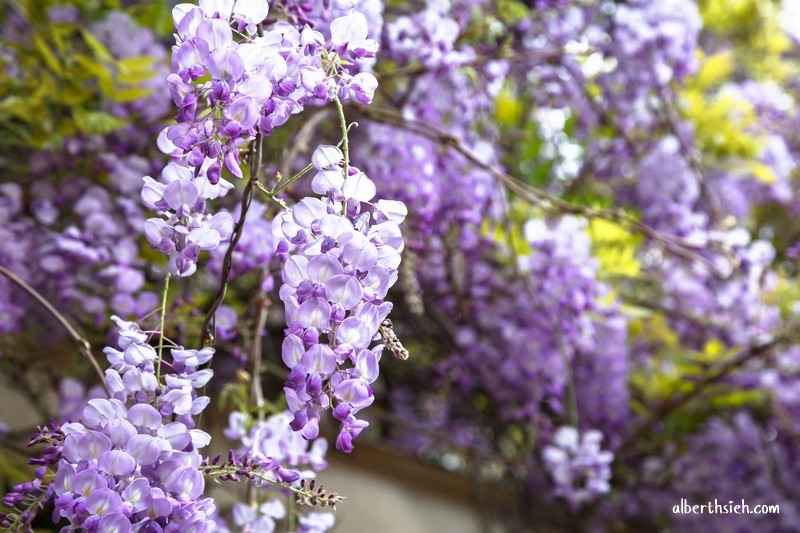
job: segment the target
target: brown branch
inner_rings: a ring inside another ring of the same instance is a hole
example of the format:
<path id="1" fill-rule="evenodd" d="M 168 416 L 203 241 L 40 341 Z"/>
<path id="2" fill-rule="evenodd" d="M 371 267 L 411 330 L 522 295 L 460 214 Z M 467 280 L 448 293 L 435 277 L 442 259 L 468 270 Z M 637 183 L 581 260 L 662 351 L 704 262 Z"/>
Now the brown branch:
<path id="1" fill-rule="evenodd" d="M 257 134 L 251 147 L 250 175 L 244 190 L 240 206 L 240 213 L 239 218 L 233 230 L 230 242 L 223 259 L 220 280 L 220 284 L 214 299 L 205 317 L 201 330 L 201 348 L 214 345 L 215 340 L 214 321 L 215 314 L 225 298 L 233 260 L 233 255 L 235 248 L 242 236 L 247 213 L 253 197 L 253 190 L 258 180 L 258 174 L 261 166 L 262 148 L 262 135 Z"/>
<path id="2" fill-rule="evenodd" d="M 18 276 L 3 266 L 0 266 L 0 273 L 26 292 L 38 302 L 66 331 L 68 335 L 76 345 L 81 355 L 86 358 L 93 368 L 106 392 L 110 397 L 110 392 L 105 381 L 105 375 L 97 360 L 92 353 L 91 345 L 70 323 L 64 315 L 54 308 L 50 302 L 36 290 Z"/>
<path id="3" fill-rule="evenodd" d="M 544 48 L 543 49 L 512 53 L 500 53 L 488 55 L 479 55 L 471 59 L 462 62 L 454 66 L 457 68 L 480 66 L 491 61 L 500 60 L 510 62 L 520 62 L 552 59 L 562 57 L 569 53 L 562 47 Z M 430 67 L 423 65 L 414 65 L 400 68 L 376 74 L 376 78 L 380 81 L 384 81 L 395 78 L 416 76 L 428 73 L 434 73 L 445 69 L 444 67 L 440 69 Z M 595 52 L 595 48 L 589 47 L 585 50 L 580 52 L 580 54 L 589 54 Z M 452 68 L 452 65 L 445 68 Z"/>
<path id="4" fill-rule="evenodd" d="M 720 249 L 732 267 L 728 270 L 722 270 L 710 260 L 699 253 L 702 248 L 681 237 L 665 233 L 655 229 L 633 217 L 620 209 L 602 210 L 574 204 L 524 183 L 495 166 L 484 161 L 470 149 L 457 137 L 428 122 L 407 118 L 392 110 L 371 107 L 359 106 L 358 110 L 363 116 L 376 122 L 391 125 L 425 137 L 462 155 L 472 165 L 489 173 L 499 181 L 509 190 L 526 200 L 552 213 L 581 215 L 588 218 L 605 220 L 628 228 L 642 234 L 655 241 L 660 243 L 671 253 L 686 260 L 701 263 L 718 277 L 725 279 L 732 273 L 735 262 L 726 249 Z"/>

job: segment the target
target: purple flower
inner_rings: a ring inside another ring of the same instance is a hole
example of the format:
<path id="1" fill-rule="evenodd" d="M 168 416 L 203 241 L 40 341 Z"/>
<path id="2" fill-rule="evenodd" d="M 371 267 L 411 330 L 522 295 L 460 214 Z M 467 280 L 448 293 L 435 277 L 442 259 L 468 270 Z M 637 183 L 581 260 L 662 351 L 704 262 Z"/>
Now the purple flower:
<path id="1" fill-rule="evenodd" d="M 613 452 L 601 451 L 600 444 L 603 435 L 597 430 L 586 431 L 582 436 L 574 427 L 565 426 L 560 428 L 554 433 L 552 444 L 543 448 L 543 459 L 555 485 L 554 496 L 565 498 L 570 506 L 575 509 L 610 491 L 611 464 L 613 460 Z"/>
<path id="2" fill-rule="evenodd" d="M 282 351 L 283 360 L 292 371 L 285 388 L 290 409 L 295 415 L 290 426 L 308 439 L 318 435 L 319 412 L 328 407 L 330 394 L 335 400 L 334 416 L 342 422 L 337 448 L 352 451 L 352 441 L 367 424 L 351 416 L 373 402 L 371 383 L 377 378 L 381 347 L 368 349 L 391 305 L 381 300 L 397 278 L 397 270 L 404 245 L 398 225 L 406 215 L 405 206 L 398 202 L 370 204 L 376 194 L 375 184 L 362 172 L 351 166 L 346 178 L 341 165 L 344 156 L 337 147 L 321 145 L 312 155 L 312 164 L 319 171 L 312 181 L 312 188 L 324 198 L 309 197 L 298 202 L 292 211 L 276 218 L 275 223 L 288 241 L 298 247 L 299 253 L 288 258 L 283 267 L 283 284 L 280 294 L 286 308 L 287 329 Z M 354 42 L 360 42 L 359 16 L 340 21 L 338 30 Z M 348 23 L 355 23 L 356 27 L 346 29 Z"/>

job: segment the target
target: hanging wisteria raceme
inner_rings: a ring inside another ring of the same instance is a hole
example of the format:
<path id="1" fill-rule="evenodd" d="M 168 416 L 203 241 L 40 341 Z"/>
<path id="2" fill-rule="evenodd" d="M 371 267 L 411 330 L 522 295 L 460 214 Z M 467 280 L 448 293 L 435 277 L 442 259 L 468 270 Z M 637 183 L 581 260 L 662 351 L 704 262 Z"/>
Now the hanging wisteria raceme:
<path id="1" fill-rule="evenodd" d="M 26 494 L 42 492 L 55 499 L 54 521 L 68 520 L 70 530 L 130 532 L 134 530 L 191 531 L 212 531 L 213 523 L 208 519 L 216 508 L 212 499 L 202 499 L 205 483 L 200 467 L 202 460 L 199 450 L 211 442 L 208 434 L 194 427 L 193 415 L 199 414 L 208 404 L 208 397 L 196 397 L 194 388 L 202 387 L 213 374 L 210 370 L 197 371 L 197 365 L 207 362 L 213 354 L 213 349 L 195 350 L 172 349 L 174 373 L 164 373 L 165 387 L 160 382 L 160 361 L 157 351 L 146 343 L 148 337 L 136 324 L 112 317 L 119 328 L 119 348 L 105 348 L 110 365 L 105 382 L 115 397 L 90 399 L 79 421 L 64 424 L 47 438 L 58 444 L 37 472 L 38 484 L 6 496 L 5 503 L 12 508 L 25 502 Z M 56 471 L 48 485 L 42 484 L 48 465 Z M 32 517 L 23 517 L 18 525 L 27 524 Z"/>
<path id="2" fill-rule="evenodd" d="M 375 184 L 356 167 L 349 165 L 346 156 L 336 146 L 320 146 L 314 152 L 312 162 L 317 172 L 312 181 L 312 190 L 323 198 L 305 197 L 289 212 L 282 213 L 274 222 L 286 241 L 286 248 L 294 247 L 296 251 L 286 261 L 280 294 L 286 308 L 287 328 L 282 350 L 283 361 L 291 370 L 285 389 L 289 407 L 294 414 L 291 427 L 308 439 L 317 438 L 321 411 L 332 408 L 334 417 L 341 422 L 336 448 L 348 452 L 353 450 L 352 442 L 369 423 L 354 416 L 374 401 L 372 383 L 377 379 L 383 344 L 370 348 L 372 341 L 380 336 L 380 330 L 392 307 L 384 298 L 396 279 L 404 244 L 399 227 L 407 213 L 405 204 L 395 201 L 379 200 L 373 203 L 376 192 Z"/>

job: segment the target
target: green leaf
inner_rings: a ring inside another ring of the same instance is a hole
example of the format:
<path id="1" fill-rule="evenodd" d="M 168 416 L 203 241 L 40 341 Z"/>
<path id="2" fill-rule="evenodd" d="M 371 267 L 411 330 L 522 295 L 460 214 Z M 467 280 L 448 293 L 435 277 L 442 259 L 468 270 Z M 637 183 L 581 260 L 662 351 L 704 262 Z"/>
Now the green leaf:
<path id="1" fill-rule="evenodd" d="M 60 61 L 53 53 L 50 48 L 41 36 L 35 35 L 33 38 L 34 45 L 41 56 L 46 66 L 52 71 L 59 75 L 63 75 L 63 70 Z"/>
<path id="2" fill-rule="evenodd" d="M 117 70 L 117 74 L 116 79 L 117 83 L 134 85 L 142 83 L 151 79 L 154 75 L 154 68 L 155 58 L 148 56 L 124 58 L 116 62 Z"/>
<path id="3" fill-rule="evenodd" d="M 82 29 L 81 33 L 86 44 L 94 54 L 96 58 L 110 63 L 114 62 L 114 59 L 112 55 L 105 45 L 100 42 L 97 38 L 86 29 Z"/>
<path id="4" fill-rule="evenodd" d="M 73 57 L 75 65 L 79 70 L 79 72 L 75 72 L 76 76 L 87 73 L 96 78 L 99 84 L 101 91 L 105 94 L 109 94 L 115 91 L 115 86 L 112 73 L 107 66 L 88 56 L 84 55 L 77 55 Z"/>
<path id="5" fill-rule="evenodd" d="M 131 12 L 141 25 L 153 29 L 158 35 L 169 35 L 174 28 L 171 13 L 170 2 L 154 1 L 147 5 L 136 5 L 131 8 Z"/>
<path id="6" fill-rule="evenodd" d="M 149 95 L 153 90 L 149 88 L 126 88 L 124 89 L 117 89 L 111 92 L 108 96 L 113 100 L 119 102 L 130 102 L 139 100 Z"/>
<path id="7" fill-rule="evenodd" d="M 91 111 L 76 109 L 73 113 L 74 120 L 76 125 L 81 132 L 88 134 L 106 134 L 124 125 L 126 121 L 119 119 L 101 111 Z"/>

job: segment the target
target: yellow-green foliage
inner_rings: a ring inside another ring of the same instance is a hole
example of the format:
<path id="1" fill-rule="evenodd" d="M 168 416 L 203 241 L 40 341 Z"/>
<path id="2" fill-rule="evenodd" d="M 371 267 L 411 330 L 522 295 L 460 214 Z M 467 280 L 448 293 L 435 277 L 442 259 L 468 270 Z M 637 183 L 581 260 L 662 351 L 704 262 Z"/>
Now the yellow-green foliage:
<path id="1" fill-rule="evenodd" d="M 655 357 L 651 366 L 639 370 L 631 375 L 630 382 L 641 402 L 634 402 L 634 408 L 644 415 L 654 406 L 671 404 L 686 395 L 691 394 L 700 386 L 703 390 L 694 404 L 676 412 L 673 422 L 678 427 L 688 430 L 703 420 L 709 410 L 732 409 L 763 404 L 767 397 L 765 391 L 753 390 L 740 390 L 721 381 L 702 385 L 702 379 L 717 372 L 726 362 L 737 355 L 739 349 L 727 347 L 717 339 L 708 340 L 701 350 L 692 350 L 682 346 L 676 333 L 671 329 L 665 316 L 658 311 L 630 321 L 630 333 L 654 348 Z"/>
<path id="2" fill-rule="evenodd" d="M 500 126 L 511 126 L 519 124 L 525 117 L 525 106 L 512 88 L 505 85 L 496 98 L 495 103 L 495 118 Z"/>
<path id="3" fill-rule="evenodd" d="M 698 146 L 703 158 L 713 164 L 725 165 L 735 172 L 769 183 L 775 180 L 773 169 L 759 161 L 767 134 L 759 124 L 752 104 L 724 89 L 725 84 L 742 76 L 779 82 L 791 71 L 792 66 L 782 55 L 790 48 L 790 41 L 779 25 L 780 2 L 776 0 L 699 0 L 705 31 L 712 37 L 735 43 L 732 48 L 712 55 L 700 57 L 701 67 L 697 75 L 687 80 L 686 86 L 681 90 L 682 114 L 694 127 Z"/>
<path id="4" fill-rule="evenodd" d="M 757 118 L 752 104 L 727 92 L 721 92 L 714 90 L 728 81 L 734 70 L 735 56 L 729 52 L 724 52 L 701 59 L 701 68 L 697 75 L 687 81 L 686 88 L 681 92 L 682 110 L 685 116 L 694 126 L 697 143 L 703 155 L 721 159 L 732 157 L 743 159 L 755 159 L 761 150 L 762 142 L 753 133 Z"/>
<path id="5" fill-rule="evenodd" d="M 788 320 L 797 316 L 797 307 L 800 300 L 800 284 L 798 284 L 796 277 L 790 277 L 779 274 L 777 284 L 774 290 L 766 294 L 764 300 L 764 306 L 777 306 L 784 320 Z"/>
<path id="6" fill-rule="evenodd" d="M 511 207 L 506 213 L 506 217 L 500 222 L 492 222 L 487 218 L 483 220 L 482 234 L 492 239 L 511 253 L 505 260 L 510 261 L 513 257 L 528 256 L 531 252 L 529 244 L 524 237 L 524 226 L 526 221 L 534 217 L 539 217 L 543 215 L 524 202 L 519 201 L 513 203 Z M 505 258 L 497 258 L 502 260 Z"/>
<path id="7" fill-rule="evenodd" d="M 498 0 L 495 14 L 499 20 L 503 22 L 505 26 L 510 26 L 524 19 L 530 15 L 530 9 L 522 2 L 518 0 Z"/>
<path id="8" fill-rule="evenodd" d="M 46 17 L 48 3 L 35 0 L 14 0 L 12 7 L 25 21 L 31 38 L 15 42 L 4 42 L 3 46 L 13 53 L 12 59 L 0 60 L 0 124 L 6 132 L 2 141 L 7 148 L 22 146 L 38 149 L 58 145 L 62 139 L 80 133 L 88 135 L 105 134 L 124 125 L 125 121 L 99 109 L 99 102 L 128 102 L 143 98 L 150 90 L 139 86 L 153 75 L 153 58 L 141 57 L 116 60 L 102 43 L 86 29 L 76 24 L 49 22 Z M 82 8 L 91 3 L 83 3 Z"/>
<path id="9" fill-rule="evenodd" d="M 701 14 L 706 30 L 732 39 L 736 42 L 738 61 L 744 66 L 757 78 L 782 79 L 789 71 L 787 65 L 780 56 L 791 47 L 791 41 L 780 28 L 778 21 L 780 14 L 780 0 L 699 0 Z"/>
<path id="10" fill-rule="evenodd" d="M 635 277 L 640 273 L 640 265 L 635 256 L 638 247 L 642 240 L 641 235 L 633 234 L 617 224 L 602 219 L 592 219 L 588 224 L 587 232 L 592 241 L 592 252 L 600 263 L 600 275 Z"/>

